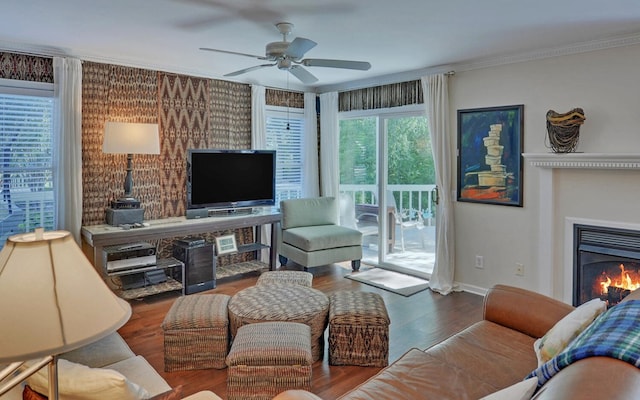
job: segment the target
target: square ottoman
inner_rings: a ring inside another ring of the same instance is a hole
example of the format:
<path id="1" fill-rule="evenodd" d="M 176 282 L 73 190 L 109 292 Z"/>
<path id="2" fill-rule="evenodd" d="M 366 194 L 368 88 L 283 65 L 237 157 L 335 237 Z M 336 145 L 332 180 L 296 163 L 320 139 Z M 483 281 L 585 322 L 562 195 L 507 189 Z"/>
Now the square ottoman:
<path id="1" fill-rule="evenodd" d="M 289 322 L 262 322 L 242 326 L 238 330 L 226 360 L 228 368 L 227 381 L 227 396 L 229 400 L 251 399 L 256 400 L 270 400 L 281 392 L 291 389 L 299 389 L 310 390 L 311 386 L 312 366 L 313 361 L 311 349 L 311 334 L 309 326 L 301 323 Z"/>
<path id="2" fill-rule="evenodd" d="M 167 314 L 161 326 L 164 334 L 164 354 L 165 372 L 213 368 L 222 369 L 226 367 L 225 359 L 229 348 L 229 333 L 228 304 L 230 296 L 222 294 L 200 294 L 180 297 L 174 303 Z"/>
<path id="3" fill-rule="evenodd" d="M 383 367 L 388 365 L 389 337 L 389 327 L 390 321 L 384 301 L 378 293 L 351 291 L 338 291 L 329 296 L 330 301 L 329 320 L 329 365 L 350 365 Z"/>

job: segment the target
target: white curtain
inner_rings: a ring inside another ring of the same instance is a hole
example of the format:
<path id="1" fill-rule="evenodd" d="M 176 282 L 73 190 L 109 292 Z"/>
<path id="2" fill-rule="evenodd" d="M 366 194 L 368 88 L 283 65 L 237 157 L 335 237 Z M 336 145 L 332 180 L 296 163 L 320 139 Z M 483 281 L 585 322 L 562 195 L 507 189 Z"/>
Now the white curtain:
<path id="1" fill-rule="evenodd" d="M 339 171 L 338 148 L 338 134 L 339 130 L 338 117 L 338 92 L 320 93 L 320 122 L 321 138 L 320 143 L 321 153 L 320 157 L 321 179 L 321 195 L 327 197 L 338 197 L 339 191 Z"/>
<path id="2" fill-rule="evenodd" d="M 264 86 L 256 85 L 252 85 L 251 110 L 252 108 L 252 130 L 251 134 L 252 142 L 252 149 L 262 150 L 266 148 L 266 91 Z M 271 245 L 270 234 L 272 226 L 262 225 L 260 229 L 261 229 L 262 242 L 268 245 Z M 261 261 L 267 263 L 269 262 L 269 250 L 264 248 L 261 252 Z"/>
<path id="3" fill-rule="evenodd" d="M 444 74 L 424 76 L 421 80 L 429 126 L 436 172 L 436 184 L 438 188 L 439 202 L 436 208 L 436 262 L 429 283 L 431 289 L 442 294 L 449 294 L 454 288 L 455 257 L 454 244 L 454 230 L 452 188 L 451 153 L 449 122 L 448 76 Z"/>
<path id="4" fill-rule="evenodd" d="M 82 219 L 82 81 L 82 68 L 81 61 L 77 59 L 54 57 L 53 63 L 54 69 L 54 88 L 56 103 L 56 113 L 54 119 L 55 150 L 54 157 L 54 193 L 57 212 L 57 227 L 70 232 L 78 244 L 82 243 L 80 235 Z"/>
<path id="5" fill-rule="evenodd" d="M 316 100 L 316 94 L 311 92 L 304 92 L 304 136 L 302 141 L 303 149 L 303 178 L 302 197 L 317 197 L 319 193 L 318 156 L 318 142 L 317 123 Z"/>

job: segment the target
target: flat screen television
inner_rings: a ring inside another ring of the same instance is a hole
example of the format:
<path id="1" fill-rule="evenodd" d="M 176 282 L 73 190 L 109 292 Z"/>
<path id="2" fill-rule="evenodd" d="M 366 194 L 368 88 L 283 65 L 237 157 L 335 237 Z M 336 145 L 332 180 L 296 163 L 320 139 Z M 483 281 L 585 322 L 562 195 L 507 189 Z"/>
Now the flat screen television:
<path id="1" fill-rule="evenodd" d="M 187 156 L 187 209 L 225 209 L 232 210 L 262 206 L 273 206 L 275 202 L 275 176 L 276 152 L 268 150 L 229 150 L 207 149 L 188 149 Z"/>

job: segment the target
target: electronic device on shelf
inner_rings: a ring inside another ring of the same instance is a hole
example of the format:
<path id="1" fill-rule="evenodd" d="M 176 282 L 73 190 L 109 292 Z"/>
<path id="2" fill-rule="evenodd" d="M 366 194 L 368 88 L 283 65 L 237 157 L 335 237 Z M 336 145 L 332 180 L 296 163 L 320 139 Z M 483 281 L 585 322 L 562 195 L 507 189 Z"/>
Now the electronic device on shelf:
<path id="1" fill-rule="evenodd" d="M 213 243 L 208 242 L 199 237 L 189 237 L 173 241 L 173 257 L 183 262 L 185 266 L 185 274 L 183 282 L 185 294 L 190 294 L 212 289 L 216 287 L 216 267 Z"/>
<path id="2" fill-rule="evenodd" d="M 276 152 L 269 150 L 227 150 L 205 149 L 189 149 L 187 153 L 187 218 L 199 218 L 214 215 L 220 215 L 219 211 L 230 214 L 253 207 L 270 206 L 275 205 L 275 178 Z"/>
<path id="3" fill-rule="evenodd" d="M 103 263 L 106 267 L 107 272 L 114 272 L 124 270 L 144 267 L 157 264 L 156 247 L 147 242 L 138 242 L 133 243 L 110 246 L 103 247 Z"/>
<path id="4" fill-rule="evenodd" d="M 122 290 L 126 290 L 135 289 L 143 287 L 152 285 L 156 285 L 167 281 L 167 276 L 164 270 L 151 270 L 140 273 L 128 275 L 124 275 L 120 276 Z"/>

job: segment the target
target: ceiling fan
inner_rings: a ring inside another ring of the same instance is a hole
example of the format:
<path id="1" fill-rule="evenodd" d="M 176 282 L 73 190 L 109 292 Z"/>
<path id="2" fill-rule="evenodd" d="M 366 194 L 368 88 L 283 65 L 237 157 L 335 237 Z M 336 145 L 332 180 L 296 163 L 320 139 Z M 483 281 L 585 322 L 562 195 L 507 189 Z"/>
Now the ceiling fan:
<path id="1" fill-rule="evenodd" d="M 225 50 L 206 48 L 199 48 L 203 50 L 245 56 L 272 62 L 270 63 L 258 65 L 232 72 L 223 76 L 235 76 L 266 67 L 276 66 L 282 70 L 287 70 L 302 82 L 306 84 L 312 84 L 318 80 L 315 76 L 303 67 L 325 67 L 358 70 L 369 70 L 371 66 L 369 62 L 344 60 L 303 58 L 305 53 L 317 45 L 317 43 L 309 39 L 297 37 L 291 42 L 287 41 L 287 36 L 292 32 L 293 24 L 285 22 L 274 24 L 282 35 L 282 41 L 273 42 L 266 44 L 265 56 L 261 56 Z"/>

